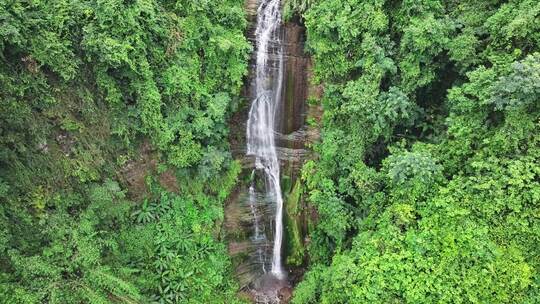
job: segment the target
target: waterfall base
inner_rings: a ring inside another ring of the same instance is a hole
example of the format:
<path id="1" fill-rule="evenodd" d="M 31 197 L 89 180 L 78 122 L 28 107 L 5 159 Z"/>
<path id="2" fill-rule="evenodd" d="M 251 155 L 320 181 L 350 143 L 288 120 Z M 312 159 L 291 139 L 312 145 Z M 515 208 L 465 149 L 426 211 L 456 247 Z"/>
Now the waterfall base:
<path id="1" fill-rule="evenodd" d="M 287 280 L 280 279 L 272 274 L 265 274 L 257 279 L 253 284 L 253 287 L 250 292 L 252 295 L 255 303 L 266 304 L 277 304 L 287 302 L 290 298 L 292 294 L 292 290 L 291 286 Z"/>

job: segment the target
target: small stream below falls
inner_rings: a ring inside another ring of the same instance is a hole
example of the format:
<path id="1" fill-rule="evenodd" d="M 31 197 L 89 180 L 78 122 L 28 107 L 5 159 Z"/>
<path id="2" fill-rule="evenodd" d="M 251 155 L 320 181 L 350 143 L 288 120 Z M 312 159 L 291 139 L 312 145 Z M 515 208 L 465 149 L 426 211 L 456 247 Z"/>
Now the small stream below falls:
<path id="1" fill-rule="evenodd" d="M 246 8 L 251 21 L 247 35 L 254 45 L 254 50 L 244 94 L 250 105 L 233 118 L 231 145 L 234 157 L 243 163 L 243 177 L 225 211 L 225 228 L 229 245 L 229 252 L 235 265 L 237 279 L 242 289 L 255 303 L 286 303 L 290 297 L 297 270 L 304 262 L 304 238 L 307 224 L 299 212 L 299 199 L 298 172 L 308 152 L 305 148 L 309 133 L 305 125 L 306 117 L 306 100 L 308 92 L 307 73 L 309 62 L 303 51 L 304 29 L 298 22 L 282 22 L 282 4 L 280 0 L 247 0 Z M 289 207 L 295 205 L 294 211 Z"/>

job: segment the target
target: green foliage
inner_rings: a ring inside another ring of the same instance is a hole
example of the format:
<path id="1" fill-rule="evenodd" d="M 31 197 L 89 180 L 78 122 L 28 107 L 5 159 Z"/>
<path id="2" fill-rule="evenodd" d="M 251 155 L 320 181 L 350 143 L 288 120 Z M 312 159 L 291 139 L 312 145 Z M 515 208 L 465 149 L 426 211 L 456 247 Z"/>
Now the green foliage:
<path id="1" fill-rule="evenodd" d="M 10 288 L 15 291 L 12 298 L 2 299 L 10 303 L 37 303 L 45 301 L 52 303 L 78 302 L 107 303 L 109 297 L 118 298 L 119 303 L 132 303 L 143 299 L 138 288 L 119 275 L 124 269 L 114 269 L 103 264 L 105 257 L 113 252 L 118 254 L 118 245 L 114 238 L 114 224 L 126 217 L 129 206 L 117 183 L 109 180 L 102 185 L 90 188 L 87 198 L 91 200 L 86 209 L 75 217 L 69 216 L 69 210 L 75 205 L 82 203 L 77 196 L 58 198 L 55 203 L 56 209 L 43 215 L 37 223 L 31 223 L 39 234 L 40 241 L 35 244 L 28 244 L 29 249 L 19 246 L 8 250 L 7 254 L 13 270 L 10 278 L 11 284 Z M 10 245 L 16 245 L 20 240 L 11 239 Z M 62 199 L 71 201 L 65 204 Z M 24 293 L 16 292 L 25 289 Z"/>
<path id="2" fill-rule="evenodd" d="M 122 233 L 121 240 L 125 250 L 119 258 L 137 269 L 137 281 L 146 294 L 150 294 L 151 302 L 160 303 L 235 303 L 235 286 L 229 275 L 230 267 L 230 261 L 222 257 L 227 255 L 225 245 L 215 240 L 214 229 L 214 223 L 222 217 L 219 207 L 221 201 L 216 201 L 211 197 L 202 195 L 182 197 L 161 192 L 158 201 L 150 205 L 144 204 L 141 209 L 134 213 L 136 224 L 126 231 Z M 146 217 L 142 217 L 143 214 L 150 214 Z M 134 244 L 144 244 L 142 247 Z"/>
<path id="3" fill-rule="evenodd" d="M 540 240 L 539 201 L 540 118 L 538 13 L 540 6 L 535 1 L 361 1 L 327 0 L 297 3 L 307 28 L 309 51 L 314 55 L 316 79 L 324 85 L 322 139 L 316 146 L 317 160 L 306 163 L 303 170 L 310 201 L 319 211 L 318 224 L 310 236 L 311 268 L 295 292 L 293 303 L 533 303 L 539 302 L 540 254 L 537 244 Z"/>
<path id="4" fill-rule="evenodd" d="M 417 181 L 425 183 L 431 183 L 433 176 L 437 174 L 440 170 L 433 160 L 428 156 L 407 152 L 401 155 L 392 155 L 387 158 L 389 170 L 388 175 L 393 185 L 398 186 L 403 186 L 401 185 Z"/>
<path id="5" fill-rule="evenodd" d="M 230 264 L 225 248 L 214 229 L 222 219 L 222 205 L 235 183 L 240 166 L 232 162 L 228 147 L 228 118 L 236 107 L 251 47 L 244 35 L 246 23 L 241 0 L 183 1 L 121 0 L 105 1 L 78 0 L 26 1 L 13 0 L 0 2 L 0 303 L 234 303 L 236 287 L 230 277 Z M 158 186 L 156 175 L 166 172 L 169 192 L 182 187 L 180 194 L 172 194 Z M 148 188 L 133 182 L 145 176 L 151 181 Z"/>

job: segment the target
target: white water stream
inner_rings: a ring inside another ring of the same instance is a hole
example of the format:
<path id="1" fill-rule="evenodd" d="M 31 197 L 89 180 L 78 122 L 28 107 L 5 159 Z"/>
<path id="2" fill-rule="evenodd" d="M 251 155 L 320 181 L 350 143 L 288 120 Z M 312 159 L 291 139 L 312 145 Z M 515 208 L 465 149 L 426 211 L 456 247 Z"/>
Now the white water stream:
<path id="1" fill-rule="evenodd" d="M 281 17 L 280 0 L 261 0 L 257 13 L 257 21 L 255 34 L 256 42 L 256 59 L 255 92 L 249 113 L 247 125 L 247 155 L 255 156 L 255 170 L 264 171 L 266 195 L 275 205 L 275 219 L 272 255 L 271 273 L 280 280 L 285 277 L 282 263 L 281 250 L 283 234 L 283 201 L 280 183 L 280 170 L 275 140 L 276 117 L 281 100 L 281 93 L 283 78 L 283 48 L 280 37 Z M 256 240 L 262 238 L 259 217 L 256 210 L 254 195 L 254 183 L 250 188 L 250 206 L 254 220 L 254 231 Z M 261 269 L 266 273 L 264 262 Z M 262 262 L 264 257 L 260 257 Z"/>

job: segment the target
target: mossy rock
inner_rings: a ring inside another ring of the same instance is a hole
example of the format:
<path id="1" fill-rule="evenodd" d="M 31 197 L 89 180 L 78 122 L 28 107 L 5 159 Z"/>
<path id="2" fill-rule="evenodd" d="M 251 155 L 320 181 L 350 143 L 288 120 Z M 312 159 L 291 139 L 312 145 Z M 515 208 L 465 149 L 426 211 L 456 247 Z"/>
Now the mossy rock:
<path id="1" fill-rule="evenodd" d="M 303 240 L 302 225 L 302 217 L 303 215 L 301 205 L 303 188 L 300 180 L 298 179 L 291 191 L 287 196 L 285 212 L 286 220 L 287 259 L 287 264 L 293 266 L 299 266 L 303 264 L 305 253 L 305 248 Z"/>

